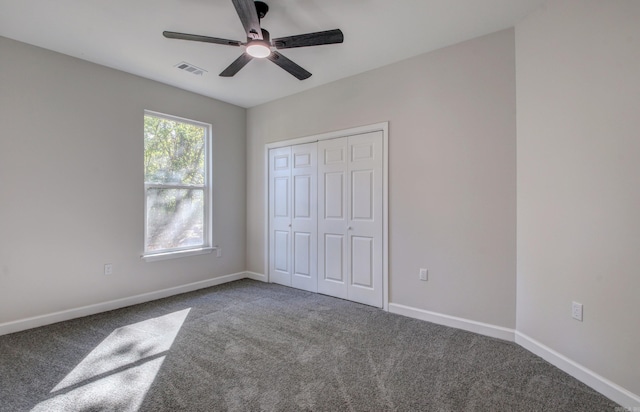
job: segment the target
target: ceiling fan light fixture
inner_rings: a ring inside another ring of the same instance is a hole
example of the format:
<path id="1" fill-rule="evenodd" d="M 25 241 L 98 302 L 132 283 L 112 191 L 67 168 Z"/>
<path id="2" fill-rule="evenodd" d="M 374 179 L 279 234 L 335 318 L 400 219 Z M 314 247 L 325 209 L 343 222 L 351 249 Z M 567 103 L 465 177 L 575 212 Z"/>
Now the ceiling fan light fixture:
<path id="1" fill-rule="evenodd" d="M 265 41 L 256 40 L 249 43 L 246 48 L 246 52 L 251 56 L 255 58 L 266 58 L 271 54 L 271 50 L 269 46 Z"/>

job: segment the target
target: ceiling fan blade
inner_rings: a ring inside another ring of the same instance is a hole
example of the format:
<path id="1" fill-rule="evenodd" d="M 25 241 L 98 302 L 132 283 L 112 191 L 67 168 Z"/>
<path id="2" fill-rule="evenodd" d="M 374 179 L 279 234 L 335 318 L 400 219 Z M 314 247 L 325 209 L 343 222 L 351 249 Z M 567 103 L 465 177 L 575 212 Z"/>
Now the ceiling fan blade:
<path id="1" fill-rule="evenodd" d="M 166 38 L 186 40 L 204 42 L 218 44 L 233 46 L 240 46 L 242 43 L 239 41 L 218 38 L 191 34 L 181 33 L 168 31 L 164 31 L 163 34 Z"/>
<path id="2" fill-rule="evenodd" d="M 247 34 L 247 38 L 256 39 L 263 39 L 260 25 L 260 21 L 257 13 L 256 6 L 253 0 L 232 0 L 234 6 L 245 30 Z"/>
<path id="3" fill-rule="evenodd" d="M 272 44 L 278 49 L 283 49 L 331 44 L 342 43 L 344 40 L 344 35 L 340 29 L 331 30 L 311 33 L 310 33 L 273 39 Z"/>
<path id="4" fill-rule="evenodd" d="M 254 58 L 246 53 L 244 53 L 241 55 L 222 72 L 218 76 L 225 77 L 232 77 L 250 61 Z"/>
<path id="5" fill-rule="evenodd" d="M 308 79 L 312 74 L 307 71 L 303 68 L 287 58 L 276 51 L 273 51 L 267 58 L 300 80 Z"/>

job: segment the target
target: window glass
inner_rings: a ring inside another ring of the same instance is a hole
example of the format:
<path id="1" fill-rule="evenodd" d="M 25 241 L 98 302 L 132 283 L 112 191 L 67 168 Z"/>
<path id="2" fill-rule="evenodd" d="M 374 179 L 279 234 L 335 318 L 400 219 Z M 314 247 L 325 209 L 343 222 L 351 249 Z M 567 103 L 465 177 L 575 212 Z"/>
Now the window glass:
<path id="1" fill-rule="evenodd" d="M 208 147 L 210 147 L 210 125 L 146 111 L 144 121 L 144 167 L 145 189 L 145 253 L 155 253 L 205 247 L 209 246 L 210 234 L 209 204 Z"/>

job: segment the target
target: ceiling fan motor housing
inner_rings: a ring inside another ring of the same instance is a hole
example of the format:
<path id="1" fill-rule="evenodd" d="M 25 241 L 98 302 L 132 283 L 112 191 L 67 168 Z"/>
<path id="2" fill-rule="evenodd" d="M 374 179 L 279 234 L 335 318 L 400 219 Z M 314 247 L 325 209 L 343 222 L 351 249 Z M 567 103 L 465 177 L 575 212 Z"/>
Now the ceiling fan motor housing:
<path id="1" fill-rule="evenodd" d="M 268 44 L 270 44 L 270 35 L 268 31 L 262 28 L 261 30 L 263 38 L 264 41 Z"/>
<path id="2" fill-rule="evenodd" d="M 269 8 L 267 4 L 261 1 L 254 1 L 256 9 L 259 19 L 260 19 L 264 18 L 267 13 L 269 9 Z"/>

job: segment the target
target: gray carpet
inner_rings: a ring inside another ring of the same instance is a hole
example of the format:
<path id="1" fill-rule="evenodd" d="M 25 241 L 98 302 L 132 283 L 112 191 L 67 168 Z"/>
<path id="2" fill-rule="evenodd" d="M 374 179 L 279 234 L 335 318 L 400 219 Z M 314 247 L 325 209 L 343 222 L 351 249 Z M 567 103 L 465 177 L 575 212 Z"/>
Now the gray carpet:
<path id="1" fill-rule="evenodd" d="M 271 284 L 244 280 L 160 300 L 0 337 L 0 411 L 8 411 L 296 411 L 311 410 L 324 411 L 614 411 L 619 406 L 516 344 L 387 313 L 367 306 Z"/>

